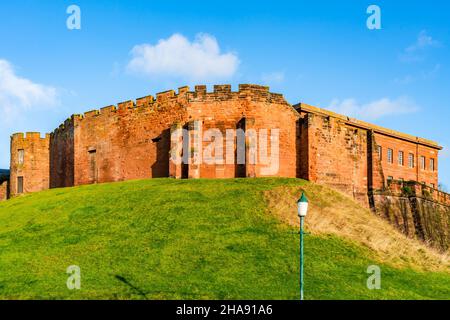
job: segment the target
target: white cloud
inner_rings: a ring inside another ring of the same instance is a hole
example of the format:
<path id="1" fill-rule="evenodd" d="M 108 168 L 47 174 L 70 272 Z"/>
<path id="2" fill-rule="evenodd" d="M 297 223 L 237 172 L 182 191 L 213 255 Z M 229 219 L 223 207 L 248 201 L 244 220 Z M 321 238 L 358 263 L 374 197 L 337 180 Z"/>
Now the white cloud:
<path id="1" fill-rule="evenodd" d="M 406 97 L 401 97 L 394 100 L 388 98 L 384 98 L 364 104 L 359 104 L 355 99 L 351 98 L 342 100 L 334 99 L 329 106 L 328 109 L 347 116 L 369 121 L 378 119 L 384 117 L 406 114 L 415 112 L 419 109 L 413 100 Z"/>
<path id="2" fill-rule="evenodd" d="M 2 115 L 2 120 L 7 121 L 13 119 L 15 115 L 19 114 L 21 111 L 36 107 L 51 107 L 57 105 L 57 93 L 56 89 L 50 86 L 35 83 L 28 79 L 17 76 L 11 63 L 0 58 L 0 111 Z"/>
<path id="3" fill-rule="evenodd" d="M 407 75 L 403 77 L 394 79 L 394 83 L 402 85 L 406 85 L 412 83 L 416 81 L 424 80 L 424 81 L 428 80 L 432 80 L 436 78 L 438 75 L 441 69 L 441 64 L 437 64 L 431 69 L 426 71 L 422 71 L 420 74 L 416 75 Z"/>
<path id="4" fill-rule="evenodd" d="M 174 34 L 168 38 L 159 40 L 157 44 L 143 44 L 135 46 L 131 52 L 132 59 L 127 66 L 127 70 L 132 73 L 144 74 L 150 76 L 171 77 L 187 79 L 195 81 L 204 80 L 202 81 L 231 78 L 236 72 L 239 64 L 239 59 L 235 53 L 221 53 L 220 47 L 215 37 L 207 34 L 198 34 L 195 39 L 191 42 L 181 34 Z"/>
<path id="5" fill-rule="evenodd" d="M 440 45 L 439 41 L 434 40 L 432 37 L 427 34 L 426 30 L 422 30 L 419 34 L 417 39 L 415 43 L 406 49 L 407 52 L 412 52 L 429 47 L 436 47 L 440 46 Z"/>
<path id="6" fill-rule="evenodd" d="M 408 46 L 400 56 L 400 60 L 404 62 L 414 62 L 423 60 L 424 58 L 423 54 L 426 49 L 432 48 L 436 48 L 441 46 L 440 42 L 434 39 L 429 35 L 427 34 L 426 30 L 422 30 L 419 34 L 414 44 Z"/>
<path id="7" fill-rule="evenodd" d="M 262 74 L 261 79 L 263 83 L 267 85 L 276 83 L 280 83 L 284 81 L 285 77 L 285 76 L 284 72 L 274 72 L 270 73 L 266 73 Z"/>

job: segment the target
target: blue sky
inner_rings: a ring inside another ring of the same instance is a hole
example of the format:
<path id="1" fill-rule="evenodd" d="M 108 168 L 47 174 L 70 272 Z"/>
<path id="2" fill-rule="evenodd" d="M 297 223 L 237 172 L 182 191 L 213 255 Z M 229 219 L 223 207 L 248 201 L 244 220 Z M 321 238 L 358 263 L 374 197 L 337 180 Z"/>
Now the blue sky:
<path id="1" fill-rule="evenodd" d="M 185 85 L 231 83 L 235 89 L 239 83 L 257 83 L 270 85 L 273 91 L 283 93 L 290 103 L 304 102 L 346 113 L 397 130 L 435 140 L 445 147 L 450 147 L 450 106 L 450 4 L 446 1 L 237 1 L 216 2 L 212 1 L 92 1 L 18 0 L 0 5 L 0 167 L 9 167 L 9 135 L 14 132 L 29 131 L 50 132 L 70 115 Z M 381 8 L 382 30 L 368 30 L 366 8 L 373 3 Z M 81 30 L 69 30 L 66 25 L 68 6 L 74 4 L 81 8 Z M 440 181 L 450 188 L 450 151 L 444 150 L 440 159 Z"/>

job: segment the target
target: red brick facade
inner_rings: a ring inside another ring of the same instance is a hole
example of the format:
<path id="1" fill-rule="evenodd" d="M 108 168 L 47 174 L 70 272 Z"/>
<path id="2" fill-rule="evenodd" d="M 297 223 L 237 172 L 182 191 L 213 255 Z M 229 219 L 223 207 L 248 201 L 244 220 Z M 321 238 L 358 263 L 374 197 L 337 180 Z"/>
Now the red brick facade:
<path id="1" fill-rule="evenodd" d="M 350 195 L 364 203 L 368 201 L 367 194 L 372 191 L 386 189 L 390 180 L 417 181 L 437 189 L 438 183 L 438 153 L 442 148 L 434 142 L 383 128 L 305 104 L 298 104 L 293 107 L 300 113 L 300 142 L 303 152 L 299 153 L 300 161 L 300 177 L 319 183 L 329 185 Z M 399 161 L 399 152 L 403 152 L 403 162 Z M 388 149 L 391 154 L 388 158 Z"/>
<path id="2" fill-rule="evenodd" d="M 413 180 L 436 186 L 438 181 L 438 152 L 441 148 L 436 143 L 375 126 L 303 104 L 292 107 L 280 94 L 270 93 L 268 87 L 253 85 L 240 85 L 238 92 L 233 92 L 230 85 L 216 85 L 213 92 L 207 92 L 206 86 L 196 86 L 193 92 L 186 87 L 157 94 L 156 99 L 151 96 L 88 112 L 83 115 L 74 115 L 51 134 L 42 139 L 38 134 L 15 134 L 11 140 L 11 195 L 18 194 L 18 178 L 23 176 L 23 192 L 32 192 L 50 188 L 116 181 L 162 177 L 189 178 L 222 178 L 276 176 L 283 177 L 297 177 L 332 186 L 367 204 L 369 192 L 385 188 L 388 177 L 395 179 Z M 214 160 L 222 152 L 224 161 L 197 161 L 209 152 Z M 177 163 L 170 158 L 183 157 L 190 159 L 189 163 Z M 404 154 L 404 166 L 398 165 L 398 154 L 402 150 Z M 393 163 L 388 162 L 387 149 L 392 149 Z M 409 154 L 414 155 L 414 166 L 410 168 L 408 161 Z M 19 150 L 23 150 L 23 164 L 19 164 Z M 239 150 L 239 139 L 244 139 L 244 148 Z M 238 159 L 243 153 L 246 161 L 243 165 Z M 265 155 L 259 150 L 266 145 L 268 150 Z M 425 168 L 422 168 L 421 157 L 425 157 Z M 213 136 L 205 136 L 206 132 L 213 132 Z"/>
<path id="3" fill-rule="evenodd" d="M 50 155 L 49 150 L 50 135 L 47 133 L 43 139 L 39 133 L 30 132 L 25 135 L 21 133 L 14 134 L 11 138 L 11 154 L 10 177 L 10 194 L 13 196 L 22 193 L 29 193 L 44 190 L 49 188 L 49 181 L 50 177 L 49 170 L 49 159 Z"/>

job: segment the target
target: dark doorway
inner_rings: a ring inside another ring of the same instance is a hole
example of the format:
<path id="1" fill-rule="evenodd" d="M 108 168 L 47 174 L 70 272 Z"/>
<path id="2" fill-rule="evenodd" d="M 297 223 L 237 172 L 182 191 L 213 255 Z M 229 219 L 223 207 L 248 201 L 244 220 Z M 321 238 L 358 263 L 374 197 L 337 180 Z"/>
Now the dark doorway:
<path id="1" fill-rule="evenodd" d="M 89 172 L 90 182 L 93 183 L 97 183 L 98 181 L 98 173 L 96 159 L 96 150 L 90 150 L 89 153 Z"/>
<path id="2" fill-rule="evenodd" d="M 240 178 L 246 178 L 246 139 L 245 135 L 246 127 L 246 119 L 242 118 L 236 125 L 236 137 L 235 160 L 235 177 Z"/>
<path id="3" fill-rule="evenodd" d="M 190 132 L 189 123 L 183 127 L 183 136 L 182 157 L 182 165 L 181 163 L 182 169 L 182 179 L 188 179 L 189 177 L 189 164 L 191 160 L 190 147 Z"/>
<path id="4" fill-rule="evenodd" d="M 18 194 L 22 194 L 24 192 L 23 185 L 24 180 L 22 176 L 18 177 L 17 178 L 17 192 Z"/>
<path id="5" fill-rule="evenodd" d="M 152 143 L 156 146 L 156 159 L 155 163 L 151 166 L 152 174 L 152 178 L 158 178 L 169 177 L 169 164 L 170 158 L 169 160 L 170 154 L 169 155 L 171 139 L 170 129 L 166 129 L 158 136 L 152 139 Z"/>

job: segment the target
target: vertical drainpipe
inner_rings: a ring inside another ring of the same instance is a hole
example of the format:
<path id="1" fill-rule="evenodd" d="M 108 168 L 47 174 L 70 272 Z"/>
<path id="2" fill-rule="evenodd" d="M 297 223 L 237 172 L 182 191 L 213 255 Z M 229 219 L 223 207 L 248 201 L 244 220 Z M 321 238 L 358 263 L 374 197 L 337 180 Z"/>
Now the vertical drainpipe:
<path id="1" fill-rule="evenodd" d="M 419 182 L 419 168 L 421 164 L 420 165 L 419 152 L 419 139 L 420 138 L 416 137 L 416 157 L 415 161 L 416 169 L 416 181 Z"/>

